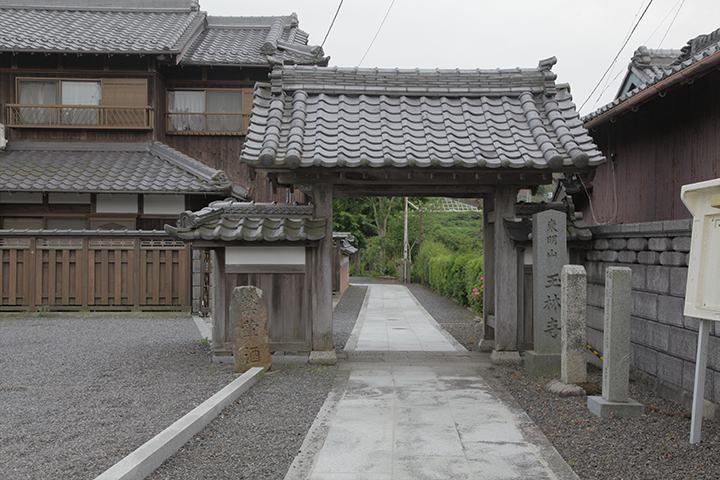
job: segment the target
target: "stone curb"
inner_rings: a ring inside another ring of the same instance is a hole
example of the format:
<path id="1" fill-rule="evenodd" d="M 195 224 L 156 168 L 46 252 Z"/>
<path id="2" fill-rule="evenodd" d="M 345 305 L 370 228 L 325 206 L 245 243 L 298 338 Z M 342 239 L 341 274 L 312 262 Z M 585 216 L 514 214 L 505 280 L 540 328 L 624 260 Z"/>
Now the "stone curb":
<path id="1" fill-rule="evenodd" d="M 243 393 L 263 377 L 263 369 L 259 367 L 254 367 L 242 375 L 197 407 L 96 478 L 96 480 L 140 480 L 145 478 L 153 472 L 167 459 L 176 453 L 186 442 L 207 425 L 227 406 L 236 400 Z"/>

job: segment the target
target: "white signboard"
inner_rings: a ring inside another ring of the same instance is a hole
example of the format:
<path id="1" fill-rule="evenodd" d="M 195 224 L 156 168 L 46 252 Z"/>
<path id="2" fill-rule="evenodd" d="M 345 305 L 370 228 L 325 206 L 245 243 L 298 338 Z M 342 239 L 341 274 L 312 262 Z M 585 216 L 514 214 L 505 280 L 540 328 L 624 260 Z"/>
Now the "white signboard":
<path id="1" fill-rule="evenodd" d="M 693 222 L 691 246 L 684 315 L 702 319 L 720 321 L 720 179 L 707 181 L 683 186 L 681 192 L 681 198 L 693 215 Z"/>

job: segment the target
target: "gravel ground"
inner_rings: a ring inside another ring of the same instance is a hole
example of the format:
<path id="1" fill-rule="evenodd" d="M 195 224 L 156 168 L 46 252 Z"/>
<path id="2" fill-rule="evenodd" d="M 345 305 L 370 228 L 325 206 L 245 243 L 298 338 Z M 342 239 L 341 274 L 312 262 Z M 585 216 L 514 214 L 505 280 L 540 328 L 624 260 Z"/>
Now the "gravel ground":
<path id="1" fill-rule="evenodd" d="M 359 285 L 350 285 L 341 298 L 334 310 L 333 315 L 333 338 L 335 350 L 339 352 L 343 350 L 354 328 L 358 315 L 363 303 L 367 287 Z"/>
<path id="2" fill-rule="evenodd" d="M 208 398 L 235 378 L 229 366 L 211 365 L 208 347 L 201 346 L 198 330 L 191 318 L 83 317 L 51 317 L 0 317 L 0 451 L 1 477 L 8 479 L 92 479 L 101 473 Z"/>
<path id="3" fill-rule="evenodd" d="M 153 480 L 166 479 L 200 479 L 215 478 L 238 479 L 283 479 L 298 452 L 307 433 L 324 402 L 331 387 L 337 367 L 302 365 L 276 364 L 264 378 L 240 397 L 238 401 L 229 406 L 204 429 L 196 435 L 175 455 L 169 459 L 148 478 Z"/>
<path id="4" fill-rule="evenodd" d="M 630 381 L 630 397 L 645 406 L 645 414 L 638 418 L 600 418 L 587 411 L 587 397 L 570 397 L 562 398 L 548 392 L 545 387 L 550 381 L 551 377 L 527 377 L 522 366 L 497 366 L 484 373 L 500 382 L 526 411 L 580 478 L 597 480 L 664 479 L 720 479 L 720 422 L 703 421 L 701 444 L 689 445 L 690 413 L 678 404 L 666 400 L 654 393 L 651 386 L 639 381 Z M 468 314 L 465 308 L 422 286 L 410 285 L 410 289 L 423 306 L 461 343 L 469 350 L 477 349 L 480 333 L 457 327 Z M 602 385 L 602 372 L 600 368 L 588 365 L 588 383 Z"/>
<path id="5" fill-rule="evenodd" d="M 207 348 L 200 345 L 198 332 L 190 318 L 31 318 L 0 318 L 0 455 L 4 478 L 93 478 L 234 379 L 231 365 L 211 365 Z M 582 479 L 720 479 L 720 424 L 705 421 L 702 444 L 689 446 L 690 414 L 674 403 L 663 400 L 640 382 L 630 382 L 630 396 L 646 406 L 644 417 L 636 419 L 600 419 L 587 411 L 585 397 L 559 398 L 544 389 L 550 378 L 525 376 L 522 367 L 494 367 L 484 373 L 509 391 Z M 331 387 L 337 368 L 275 363 L 274 369 L 157 470 L 150 479 L 234 478 L 283 478 Z M 477 350 L 480 332 L 473 312 L 421 286 L 410 285 L 411 291 L 432 316 L 470 350 Z M 349 288 L 334 311 L 336 346 L 344 346 L 362 304 L 365 288 L 358 286 Z M 589 382 L 601 384 L 601 370 L 591 367 Z M 369 283 L 364 279 L 352 278 L 353 283 Z"/>

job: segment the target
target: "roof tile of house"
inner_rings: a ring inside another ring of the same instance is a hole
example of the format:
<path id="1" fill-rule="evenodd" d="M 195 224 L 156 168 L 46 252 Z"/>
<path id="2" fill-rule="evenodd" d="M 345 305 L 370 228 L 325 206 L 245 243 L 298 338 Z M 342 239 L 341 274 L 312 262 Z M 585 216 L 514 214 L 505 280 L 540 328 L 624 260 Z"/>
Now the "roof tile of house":
<path id="1" fill-rule="evenodd" d="M 597 165 L 605 161 L 582 125 L 567 88 L 555 84 L 556 75 L 549 70 L 555 59 L 548 59 L 534 69 L 488 70 L 421 70 L 296 67 L 276 68 L 271 75 L 271 84 L 260 84 L 256 90 L 248 136 L 241 158 L 245 163 L 262 168 L 281 167 L 439 166 L 537 168 L 585 167 Z"/>
<path id="2" fill-rule="evenodd" d="M 198 10 L 197 1 L 167 1 L 149 6 L 135 0 L 86 2 L 82 1 L 68 2 L 69 7 L 50 0 L 5 0 L 0 5 L 0 51 L 123 54 L 164 54 L 177 55 L 175 60 L 182 64 L 200 64 L 265 65 L 269 63 L 294 64 L 327 64 L 329 58 L 324 56 L 321 48 L 307 45 L 308 34 L 299 29 L 297 15 L 273 17 L 214 17 Z"/>
<path id="3" fill-rule="evenodd" d="M 328 59 L 320 47 L 307 45 L 309 35 L 298 28 L 298 17 L 294 14 L 286 17 L 207 17 L 208 23 L 207 27 L 194 41 L 182 58 L 182 64 L 232 64 L 251 65 L 271 63 L 312 64 L 327 64 Z"/>
<path id="4" fill-rule="evenodd" d="M 603 115 L 663 81 L 680 74 L 687 69 L 707 60 L 709 57 L 713 57 L 720 63 L 720 29 L 709 34 L 698 36 L 688 41 L 686 46 L 682 48 L 679 55 L 667 65 L 654 64 L 645 69 L 641 80 L 645 82 L 582 118 L 584 124 Z M 633 69 L 635 58 L 634 56 L 629 68 Z"/>
<path id="5" fill-rule="evenodd" d="M 9 142 L 5 151 L 0 152 L 0 190 L 14 192 L 39 192 L 43 191 L 89 193 L 203 193 L 224 194 L 244 198 L 248 191 L 229 180 L 224 172 L 213 169 L 159 142 L 127 143 L 24 142 Z"/>

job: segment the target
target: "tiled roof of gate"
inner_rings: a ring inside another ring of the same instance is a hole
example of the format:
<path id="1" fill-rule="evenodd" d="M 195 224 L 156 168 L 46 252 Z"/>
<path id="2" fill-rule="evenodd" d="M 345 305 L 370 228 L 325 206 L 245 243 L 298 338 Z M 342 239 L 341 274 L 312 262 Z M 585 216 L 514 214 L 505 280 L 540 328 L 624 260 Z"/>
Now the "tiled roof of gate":
<path id="1" fill-rule="evenodd" d="M 681 49 L 679 55 L 667 66 L 653 66 L 645 71 L 644 83 L 618 97 L 610 103 L 583 117 L 583 122 L 588 122 L 606 113 L 661 82 L 665 80 L 680 74 L 685 70 L 701 62 L 705 61 L 710 57 L 714 57 L 716 62 L 720 62 L 720 28 L 709 34 L 696 37 L 688 41 L 686 46 Z M 634 56 L 629 68 L 633 69 Z"/>
<path id="2" fill-rule="evenodd" d="M 179 64 L 234 65 L 303 64 L 327 65 L 328 59 L 320 47 L 307 45 L 309 35 L 298 28 L 299 23 L 296 15 L 269 17 L 212 17 L 199 10 L 198 3 L 192 0 L 179 1 L 143 2 L 138 0 L 96 1 L 69 1 L 64 7 L 60 1 L 46 0 L 4 0 L 0 6 L 0 51 L 20 51 L 74 53 L 114 53 L 176 55 Z"/>
<path id="3" fill-rule="evenodd" d="M 325 237 L 326 219 L 312 219 L 312 207 L 292 204 L 261 204 L 224 201 L 216 201 L 197 212 L 185 212 L 181 214 L 176 226 L 165 225 L 165 230 L 169 235 L 185 240 L 236 241 L 315 241 Z"/>
<path id="4" fill-rule="evenodd" d="M 259 84 L 256 89 L 250 127 L 241 160 L 257 168 L 416 166 L 420 167 L 447 166 L 498 168 L 503 167 L 536 169 L 595 166 L 605 161 L 580 121 L 567 87 L 555 84 L 555 74 L 550 70 L 555 58 L 542 61 L 536 69 L 486 70 L 422 70 L 330 68 L 296 66 L 274 69 L 270 84 Z"/>
<path id="5" fill-rule="evenodd" d="M 5 151 L 0 152 L 0 191 L 21 192 L 150 193 L 208 193 L 232 195 L 241 198 L 246 198 L 247 190 L 229 180 L 224 172 L 209 167 L 159 142 L 127 143 L 24 142 L 9 142 Z"/>

